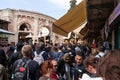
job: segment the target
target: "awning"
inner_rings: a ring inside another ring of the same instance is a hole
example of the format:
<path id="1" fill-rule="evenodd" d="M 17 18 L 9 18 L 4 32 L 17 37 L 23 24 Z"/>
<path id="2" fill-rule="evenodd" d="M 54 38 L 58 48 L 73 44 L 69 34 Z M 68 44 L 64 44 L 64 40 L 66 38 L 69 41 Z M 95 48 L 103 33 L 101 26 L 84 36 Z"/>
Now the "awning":
<path id="1" fill-rule="evenodd" d="M 115 20 L 115 18 L 116 20 L 119 15 L 120 17 L 120 3 L 119 3 L 116 8 L 115 8 L 113 12 L 110 16 L 108 20 L 108 25 L 111 25 Z"/>
<path id="2" fill-rule="evenodd" d="M 3 29 L 0 29 L 0 34 L 4 34 L 13 35 L 15 34 L 11 32 Z"/>
<path id="3" fill-rule="evenodd" d="M 79 35 L 79 37 L 82 39 L 86 37 L 87 36 L 89 32 L 88 23 L 80 30 Z"/>
<path id="4" fill-rule="evenodd" d="M 4 20 L 0 19 L 0 24 L 2 24 L 7 23 L 7 24 L 11 22 Z"/>
<path id="5" fill-rule="evenodd" d="M 87 23 L 87 20 L 86 22 L 77 28 L 78 29 L 73 30 L 74 33 L 78 35 L 80 35 L 80 31 L 84 28 Z"/>
<path id="6" fill-rule="evenodd" d="M 80 3 L 66 14 L 58 20 L 53 24 L 53 30 L 52 28 L 53 32 L 54 32 L 61 35 L 66 36 L 68 35 L 68 33 L 79 27 L 81 25 L 87 20 L 86 11 L 86 0 L 84 0 Z"/>

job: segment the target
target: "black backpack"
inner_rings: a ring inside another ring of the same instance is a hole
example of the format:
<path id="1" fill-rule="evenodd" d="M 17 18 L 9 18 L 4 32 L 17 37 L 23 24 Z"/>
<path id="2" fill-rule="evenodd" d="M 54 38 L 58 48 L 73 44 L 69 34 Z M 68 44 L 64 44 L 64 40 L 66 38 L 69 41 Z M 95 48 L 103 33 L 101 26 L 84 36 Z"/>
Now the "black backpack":
<path id="1" fill-rule="evenodd" d="M 17 61 L 19 62 L 18 63 L 15 69 L 14 78 L 14 80 L 30 80 L 29 77 L 29 69 L 28 65 L 31 60 L 30 59 L 25 62 L 24 63 L 22 59 L 21 59 Z"/>

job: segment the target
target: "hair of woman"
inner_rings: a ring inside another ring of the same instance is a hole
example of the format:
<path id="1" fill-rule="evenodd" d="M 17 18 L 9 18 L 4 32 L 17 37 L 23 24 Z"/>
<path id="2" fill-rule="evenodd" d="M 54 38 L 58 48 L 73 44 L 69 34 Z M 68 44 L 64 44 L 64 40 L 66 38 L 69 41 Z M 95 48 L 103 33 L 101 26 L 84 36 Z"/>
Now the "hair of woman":
<path id="1" fill-rule="evenodd" d="M 41 64 L 41 68 L 42 74 L 43 75 L 47 74 L 48 70 L 48 69 L 52 69 L 53 67 L 52 62 L 51 64 L 51 60 L 47 60 Z"/>
<path id="2" fill-rule="evenodd" d="M 120 50 L 111 50 L 109 51 L 108 51 L 104 57 L 102 57 L 99 63 L 98 68 L 98 74 L 102 77 L 104 78 L 102 79 L 109 80 L 120 80 Z"/>

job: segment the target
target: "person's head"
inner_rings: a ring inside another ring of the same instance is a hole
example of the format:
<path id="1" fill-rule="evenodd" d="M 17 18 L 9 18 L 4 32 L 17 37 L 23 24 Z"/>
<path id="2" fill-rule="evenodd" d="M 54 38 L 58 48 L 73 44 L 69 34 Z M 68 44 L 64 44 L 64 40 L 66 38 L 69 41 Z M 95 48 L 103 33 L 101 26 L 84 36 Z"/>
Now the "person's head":
<path id="1" fill-rule="evenodd" d="M 14 47 L 11 47 L 11 45 L 7 52 L 8 55 L 11 54 L 15 53 L 14 52 Z"/>
<path id="2" fill-rule="evenodd" d="M 96 56 L 98 53 L 98 49 L 96 48 L 92 48 L 92 52 L 91 52 L 93 56 Z"/>
<path id="3" fill-rule="evenodd" d="M 51 62 L 53 66 L 53 71 L 56 71 L 58 66 L 58 64 L 57 60 L 52 60 Z"/>
<path id="4" fill-rule="evenodd" d="M 33 49 L 32 48 L 30 45 L 24 45 L 22 48 L 22 53 L 23 57 L 31 57 Z"/>
<path id="5" fill-rule="evenodd" d="M 64 61 L 67 63 L 71 62 L 70 61 L 71 56 L 70 55 L 69 53 L 65 53 L 63 57 Z"/>
<path id="6" fill-rule="evenodd" d="M 17 51 L 21 51 L 22 47 L 23 47 L 23 43 L 19 42 L 18 42 L 16 46 L 17 50 Z"/>
<path id="7" fill-rule="evenodd" d="M 87 71 L 91 74 L 96 74 L 97 70 L 96 69 L 98 65 L 98 58 L 95 58 L 94 56 L 90 56 L 86 58 L 83 63 L 84 63 L 84 65 Z"/>
<path id="8" fill-rule="evenodd" d="M 104 46 L 103 45 L 99 45 L 97 49 L 99 53 L 100 52 L 104 52 Z"/>
<path id="9" fill-rule="evenodd" d="M 51 50 L 52 52 L 56 52 L 57 50 L 56 46 L 52 46 Z"/>
<path id="10" fill-rule="evenodd" d="M 120 80 L 120 50 L 111 50 L 107 52 L 104 57 L 102 57 L 98 65 L 98 72 L 99 76 L 103 77 L 105 80 Z"/>
<path id="11" fill-rule="evenodd" d="M 83 61 L 84 57 L 82 53 L 77 53 L 79 54 L 76 54 L 75 58 L 76 64 L 81 65 Z"/>
<path id="12" fill-rule="evenodd" d="M 42 75 L 46 75 L 46 74 L 50 75 L 51 74 L 53 69 L 52 70 L 53 66 L 53 65 L 50 60 L 47 60 L 41 64 L 41 67 Z"/>
<path id="13" fill-rule="evenodd" d="M 42 42 L 41 42 L 37 44 L 37 49 L 42 50 L 45 48 L 45 44 Z"/>

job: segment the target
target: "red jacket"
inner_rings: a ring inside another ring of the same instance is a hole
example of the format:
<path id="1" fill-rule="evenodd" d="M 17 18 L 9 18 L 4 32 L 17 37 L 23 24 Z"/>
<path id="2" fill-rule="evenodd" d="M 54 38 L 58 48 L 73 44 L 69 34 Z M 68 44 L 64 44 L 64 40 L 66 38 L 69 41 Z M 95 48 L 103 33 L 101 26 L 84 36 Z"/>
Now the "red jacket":
<path id="1" fill-rule="evenodd" d="M 51 76 L 49 77 L 55 80 L 59 80 L 56 72 L 52 72 Z"/>

